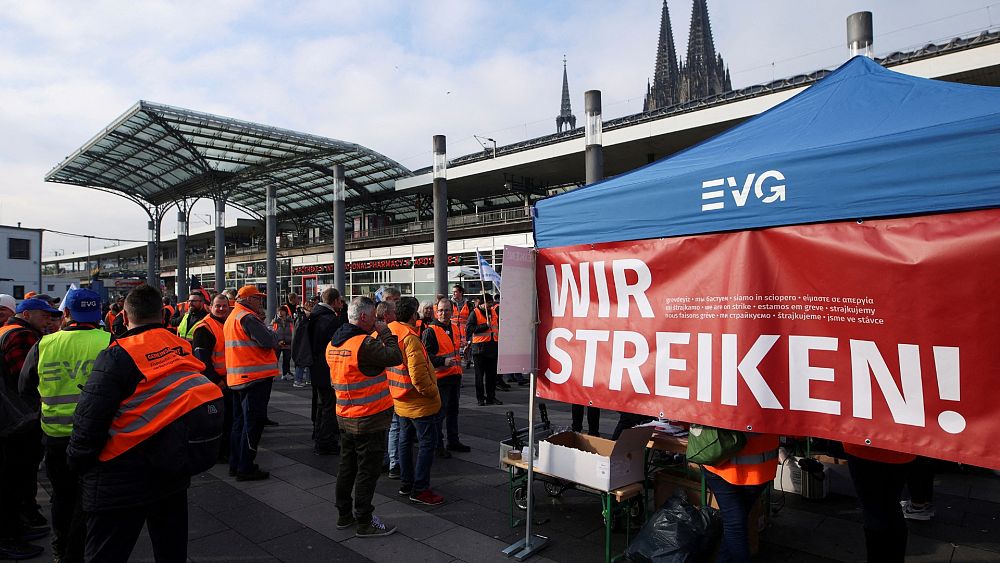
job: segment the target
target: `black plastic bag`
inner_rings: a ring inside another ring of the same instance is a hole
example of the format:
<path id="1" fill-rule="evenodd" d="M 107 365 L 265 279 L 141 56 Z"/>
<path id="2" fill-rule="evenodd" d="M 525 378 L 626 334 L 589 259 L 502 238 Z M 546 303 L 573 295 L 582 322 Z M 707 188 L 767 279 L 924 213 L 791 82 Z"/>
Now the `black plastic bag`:
<path id="1" fill-rule="evenodd" d="M 721 536 L 722 528 L 718 510 L 708 507 L 695 508 L 683 495 L 674 495 L 667 500 L 661 508 L 654 513 L 625 551 L 625 556 L 634 563 L 690 563 L 704 560 L 711 555 L 716 544 Z"/>

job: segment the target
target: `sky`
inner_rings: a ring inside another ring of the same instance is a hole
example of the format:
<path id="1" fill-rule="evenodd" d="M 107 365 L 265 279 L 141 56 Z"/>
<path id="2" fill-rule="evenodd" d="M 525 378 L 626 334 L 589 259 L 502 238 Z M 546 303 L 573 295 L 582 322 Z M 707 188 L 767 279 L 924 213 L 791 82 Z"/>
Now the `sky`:
<path id="1" fill-rule="evenodd" d="M 493 138 L 502 145 L 553 133 L 560 106 L 563 59 L 565 55 L 573 110 L 582 123 L 584 90 L 601 89 L 605 120 L 639 112 L 653 71 L 662 0 L 561 0 L 545 1 L 415 0 L 311 1 L 235 0 L 191 1 L 127 0 L 49 1 L 0 0 L 0 223 L 113 238 L 145 240 L 147 215 L 134 203 L 96 190 L 43 182 L 45 174 L 141 99 L 359 143 L 416 170 L 431 164 L 431 136 L 446 134 L 451 158 L 483 149 L 474 136 Z M 875 53 L 879 56 L 1000 27 L 1000 0 L 708 0 L 715 45 L 730 70 L 734 89 L 824 68 L 834 68 L 847 59 L 845 17 L 859 10 L 873 11 Z M 679 56 L 685 56 L 692 1 L 667 0 Z M 86 239 L 46 233 L 44 253 L 86 251 Z M 199 202 L 192 212 L 191 230 L 208 227 L 212 203 Z M 176 232 L 173 213 L 162 225 L 164 239 Z M 93 241 L 95 249 L 114 243 Z"/>

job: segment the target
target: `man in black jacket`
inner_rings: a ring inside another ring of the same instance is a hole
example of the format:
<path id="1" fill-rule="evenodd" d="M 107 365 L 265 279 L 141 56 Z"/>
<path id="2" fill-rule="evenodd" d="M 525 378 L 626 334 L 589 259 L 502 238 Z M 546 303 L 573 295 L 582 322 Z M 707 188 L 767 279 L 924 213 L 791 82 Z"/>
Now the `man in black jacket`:
<path id="1" fill-rule="evenodd" d="M 86 562 L 127 562 L 144 523 L 148 528 L 156 561 L 186 561 L 187 546 L 187 489 L 190 483 L 187 430 L 180 417 L 212 400 L 216 411 L 221 405 L 221 391 L 200 373 L 205 365 L 191 354 L 190 344 L 163 328 L 159 291 L 145 284 L 131 291 L 124 304 L 129 320 L 129 329 L 115 344 L 98 354 L 77 406 L 67 454 L 69 467 L 81 475 L 81 505 L 87 517 Z"/>
<path id="2" fill-rule="evenodd" d="M 335 413 L 336 400 L 331 386 L 330 371 L 325 357 L 326 349 L 333 335 L 343 323 L 341 313 L 344 303 L 338 289 L 328 288 L 321 293 L 321 302 L 314 306 L 307 323 L 308 339 L 312 360 L 310 371 L 310 379 L 312 383 L 314 438 L 314 453 L 318 455 L 334 455 L 340 452 L 338 423 Z"/>

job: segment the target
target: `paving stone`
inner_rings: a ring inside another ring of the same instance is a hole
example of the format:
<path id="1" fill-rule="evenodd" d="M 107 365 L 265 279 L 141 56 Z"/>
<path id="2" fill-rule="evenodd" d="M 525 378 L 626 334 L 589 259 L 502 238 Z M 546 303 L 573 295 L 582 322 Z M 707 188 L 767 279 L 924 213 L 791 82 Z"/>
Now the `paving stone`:
<path id="1" fill-rule="evenodd" d="M 325 502 L 288 512 L 288 516 L 315 531 L 335 541 L 342 541 L 354 537 L 355 533 L 355 527 L 339 530 L 335 527 L 338 516 L 338 510 L 332 502 Z"/>
<path id="2" fill-rule="evenodd" d="M 915 534 L 911 530 L 907 543 L 906 561 L 911 563 L 952 561 L 955 548 L 953 544 Z"/>
<path id="3" fill-rule="evenodd" d="M 365 563 L 372 560 L 310 529 L 306 528 L 290 534 L 282 536 L 260 544 L 261 547 L 285 562 L 292 563 L 326 563 L 332 561 L 351 563 Z"/>
<path id="4" fill-rule="evenodd" d="M 315 496 L 292 485 L 279 480 L 274 480 L 263 486 L 248 490 L 247 494 L 280 511 L 289 511 L 294 510 L 322 502 L 321 498 Z"/>
<path id="5" fill-rule="evenodd" d="M 216 514 L 217 518 L 231 528 L 258 543 L 291 533 L 304 527 L 299 522 L 272 508 L 265 506 L 261 506 L 253 510 L 236 509 Z"/>
<path id="6" fill-rule="evenodd" d="M 342 545 L 375 561 L 417 563 L 445 563 L 453 560 L 453 557 L 398 532 L 390 536 L 379 538 L 354 538 L 344 541 Z"/>
<path id="7" fill-rule="evenodd" d="M 223 531 L 229 528 L 226 523 L 215 517 L 206 510 L 198 505 L 189 502 L 188 511 L 188 539 L 192 540 Z"/>
<path id="8" fill-rule="evenodd" d="M 993 563 L 1000 561 L 1000 553 L 994 551 L 982 550 L 967 546 L 957 545 L 955 547 L 951 561 L 957 563 L 984 563 L 988 562 Z"/>
<path id="9" fill-rule="evenodd" d="M 506 562 L 510 559 L 500 552 L 509 545 L 491 537 L 463 527 L 455 527 L 427 539 L 424 543 L 441 551 L 465 561 L 473 562 L 500 561 Z"/>
<path id="10" fill-rule="evenodd" d="M 307 489 L 335 483 L 336 477 L 325 472 L 303 464 L 297 463 L 277 468 L 271 470 L 271 477 L 280 479 L 301 489 Z"/>
<path id="11" fill-rule="evenodd" d="M 203 561 L 261 562 L 281 561 L 271 554 L 257 546 L 250 540 L 233 530 L 223 532 L 189 542 L 188 551 L 188 559 L 197 562 Z"/>
<path id="12" fill-rule="evenodd" d="M 408 502 L 393 501 L 379 505 L 376 510 L 376 515 L 384 521 L 397 525 L 398 529 L 397 533 L 401 533 L 411 538 L 421 540 L 456 526 L 455 523 L 427 512 Z"/>

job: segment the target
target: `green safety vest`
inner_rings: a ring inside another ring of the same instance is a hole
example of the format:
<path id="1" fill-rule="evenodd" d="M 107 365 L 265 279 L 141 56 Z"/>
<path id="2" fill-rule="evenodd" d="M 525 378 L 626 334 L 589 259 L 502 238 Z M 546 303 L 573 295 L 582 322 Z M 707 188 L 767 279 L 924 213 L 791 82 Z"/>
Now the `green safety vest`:
<path id="1" fill-rule="evenodd" d="M 194 328 L 197 323 L 189 323 L 190 317 L 190 312 L 186 312 L 182 318 L 177 328 L 177 335 L 189 341 L 193 339 Z"/>
<path id="2" fill-rule="evenodd" d="M 73 418 L 82 387 L 88 380 L 92 370 L 94 361 L 99 352 L 107 348 L 112 335 L 104 330 L 90 329 L 60 331 L 43 337 L 38 344 L 39 358 L 38 356 L 39 392 L 41 399 L 41 427 L 45 434 L 52 437 L 66 437 L 71 434 Z"/>

